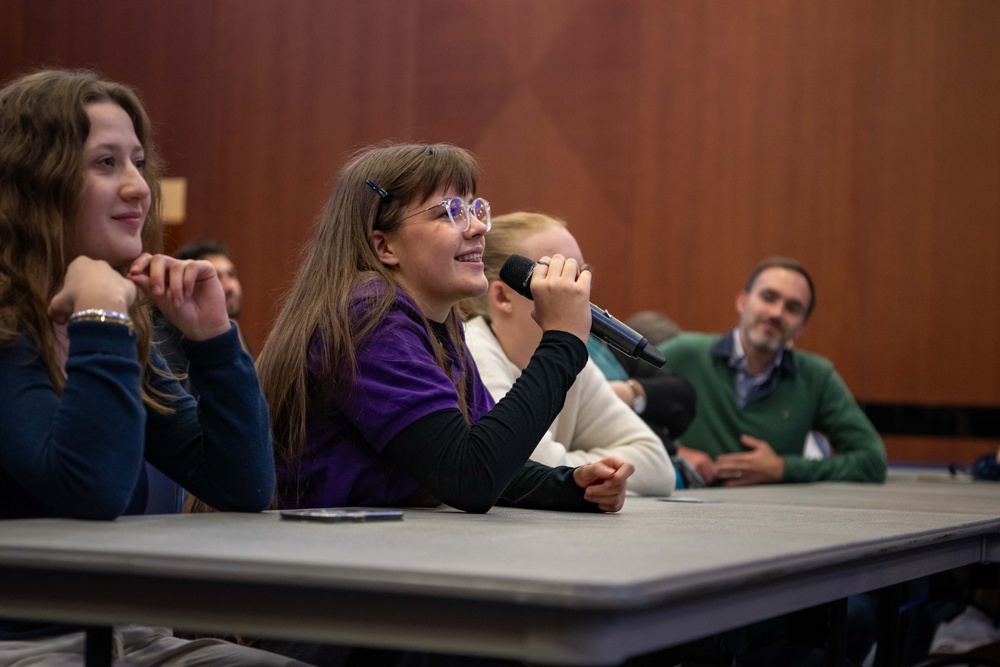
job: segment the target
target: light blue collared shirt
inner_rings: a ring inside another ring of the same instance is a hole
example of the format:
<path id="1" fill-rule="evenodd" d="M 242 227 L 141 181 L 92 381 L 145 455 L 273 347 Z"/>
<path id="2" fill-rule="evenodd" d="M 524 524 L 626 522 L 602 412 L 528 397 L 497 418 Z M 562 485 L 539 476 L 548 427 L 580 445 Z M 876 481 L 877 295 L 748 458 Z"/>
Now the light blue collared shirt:
<path id="1" fill-rule="evenodd" d="M 738 328 L 732 330 L 733 344 L 732 353 L 729 359 L 729 365 L 736 370 L 735 384 L 738 406 L 743 408 L 751 401 L 766 395 L 773 389 L 773 385 L 769 382 L 782 361 L 783 351 L 779 352 L 773 363 L 760 373 L 756 375 L 751 374 L 741 340 Z"/>

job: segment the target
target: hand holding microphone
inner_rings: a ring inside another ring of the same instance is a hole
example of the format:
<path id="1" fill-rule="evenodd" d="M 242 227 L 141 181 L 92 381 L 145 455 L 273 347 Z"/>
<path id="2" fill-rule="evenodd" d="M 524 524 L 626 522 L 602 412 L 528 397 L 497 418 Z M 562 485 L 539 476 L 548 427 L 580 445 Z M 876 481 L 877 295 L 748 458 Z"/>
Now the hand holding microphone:
<path id="1" fill-rule="evenodd" d="M 659 368 L 665 364 L 665 359 L 660 351 L 645 338 L 613 317 L 605 310 L 591 304 L 590 333 L 614 348 L 631 357 L 640 359 Z M 526 298 L 533 299 L 534 289 L 542 289 L 543 281 L 536 283 L 533 275 L 540 265 L 521 255 L 513 254 L 506 260 L 499 273 L 500 280 Z M 559 254 L 552 258 L 544 277 L 557 270 L 553 267 L 557 258 L 559 258 L 558 272 L 562 280 L 566 262 L 571 262 L 575 280 L 575 261 L 563 259 Z M 590 279 L 589 272 L 585 272 L 586 278 L 586 294 L 583 298 L 589 298 Z M 586 333 L 580 338 L 586 342 Z M 576 330 L 565 329 L 576 334 Z"/>
<path id="2" fill-rule="evenodd" d="M 543 258 L 536 264 L 531 262 L 532 275 L 528 275 L 529 293 L 534 295 L 536 306 L 532 314 L 536 321 L 543 330 L 561 330 L 575 335 L 585 343 L 590 330 L 591 315 L 588 307 L 591 277 L 589 272 L 579 272 L 577 261 L 557 253 L 550 258 Z M 502 267 L 501 278 L 505 281 Z"/>

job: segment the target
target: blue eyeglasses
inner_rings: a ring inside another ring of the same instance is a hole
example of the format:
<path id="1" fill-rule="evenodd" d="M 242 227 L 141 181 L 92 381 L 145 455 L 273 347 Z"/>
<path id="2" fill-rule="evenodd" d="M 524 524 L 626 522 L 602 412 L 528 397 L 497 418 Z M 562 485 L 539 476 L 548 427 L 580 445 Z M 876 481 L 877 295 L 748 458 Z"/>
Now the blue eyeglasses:
<path id="1" fill-rule="evenodd" d="M 470 230 L 473 218 L 485 223 L 487 233 L 492 228 L 490 206 L 488 201 L 482 198 L 477 198 L 468 204 L 458 197 L 452 197 L 401 219 L 402 221 L 431 210 L 440 206 L 445 208 L 450 222 L 455 229 L 463 233 Z"/>

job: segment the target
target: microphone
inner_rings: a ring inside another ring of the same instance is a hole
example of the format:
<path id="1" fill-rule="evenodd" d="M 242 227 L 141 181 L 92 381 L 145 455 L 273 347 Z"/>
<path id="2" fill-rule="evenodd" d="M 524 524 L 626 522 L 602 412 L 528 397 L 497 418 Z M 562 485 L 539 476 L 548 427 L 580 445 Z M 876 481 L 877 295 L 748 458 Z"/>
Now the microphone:
<path id="1" fill-rule="evenodd" d="M 627 356 L 639 359 L 659 368 L 665 365 L 665 359 L 661 352 L 644 337 L 612 316 L 609 312 L 590 303 L 592 317 L 591 334 Z M 533 299 L 530 288 L 530 281 L 537 263 L 524 256 L 513 253 L 500 268 L 499 277 L 504 283 L 526 298 Z"/>

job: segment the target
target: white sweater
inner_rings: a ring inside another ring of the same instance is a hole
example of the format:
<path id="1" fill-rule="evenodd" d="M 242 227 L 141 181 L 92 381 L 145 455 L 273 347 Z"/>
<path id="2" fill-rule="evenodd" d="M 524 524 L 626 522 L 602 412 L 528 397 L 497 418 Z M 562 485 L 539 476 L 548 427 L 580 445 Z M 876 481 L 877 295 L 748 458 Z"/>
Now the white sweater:
<path id="1" fill-rule="evenodd" d="M 593 361 L 589 359 L 567 394 L 564 406 L 532 454 L 531 459 L 552 466 L 577 466 L 612 455 L 634 464 L 636 470 L 628 482 L 628 491 L 653 497 L 669 495 L 675 488 L 675 471 L 660 440 L 638 415 L 616 396 L 605 377 Z M 483 381 L 495 400 L 499 401 L 511 388 L 522 370 L 511 362 L 483 318 L 475 317 L 466 323 L 466 340 Z"/>

